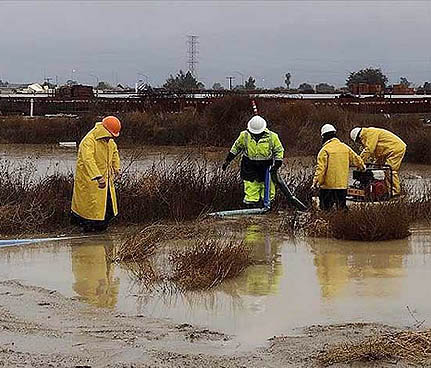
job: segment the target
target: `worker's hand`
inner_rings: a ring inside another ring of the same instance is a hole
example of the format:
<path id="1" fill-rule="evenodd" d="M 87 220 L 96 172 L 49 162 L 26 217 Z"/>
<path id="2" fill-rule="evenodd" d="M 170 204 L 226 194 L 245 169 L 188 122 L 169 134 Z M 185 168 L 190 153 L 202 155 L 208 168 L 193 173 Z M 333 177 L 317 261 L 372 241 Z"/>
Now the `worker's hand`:
<path id="1" fill-rule="evenodd" d="M 104 178 L 102 177 L 98 179 L 97 178 L 98 184 L 99 189 L 104 189 L 106 186 L 106 182 Z"/>
<path id="2" fill-rule="evenodd" d="M 226 170 L 228 167 L 229 163 L 226 161 L 225 161 L 222 166 L 222 170 L 225 171 L 226 171 Z"/>

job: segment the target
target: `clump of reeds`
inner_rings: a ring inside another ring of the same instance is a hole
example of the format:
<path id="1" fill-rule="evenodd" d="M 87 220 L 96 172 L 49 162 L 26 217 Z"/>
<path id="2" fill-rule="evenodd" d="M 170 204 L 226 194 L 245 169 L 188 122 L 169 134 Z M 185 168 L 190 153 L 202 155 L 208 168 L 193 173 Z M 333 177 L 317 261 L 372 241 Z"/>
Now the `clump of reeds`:
<path id="1" fill-rule="evenodd" d="M 136 223 L 155 222 L 161 220 L 168 220 L 181 221 L 195 219 L 207 211 L 228 209 L 236 206 L 242 202 L 242 187 L 236 172 L 223 172 L 217 165 L 209 161 L 202 155 L 189 154 L 172 160 L 162 159 L 154 164 L 143 173 L 133 177 L 129 177 L 120 184 L 118 188 L 119 201 L 121 210 L 121 221 L 129 223 Z"/>
<path id="2" fill-rule="evenodd" d="M 411 217 L 408 204 L 403 201 L 391 201 L 383 203 L 369 203 L 357 205 L 346 212 L 338 211 L 331 213 L 328 217 L 330 233 L 334 238 L 341 239 L 368 241 L 375 241 L 407 238 L 410 234 L 409 228 L 411 224 Z"/>
<path id="3" fill-rule="evenodd" d="M 138 231 L 135 231 L 125 237 L 116 249 L 113 261 L 120 262 L 144 262 L 155 253 L 157 244 L 166 238 L 166 226 L 160 225 L 149 225 Z"/>
<path id="4" fill-rule="evenodd" d="M 35 232 L 48 231 L 67 226 L 68 222 L 73 184 L 73 180 L 71 175 L 61 174 L 55 174 L 36 179 L 32 176 L 33 170 L 31 166 L 25 165 L 18 167 L 3 160 L 0 164 L 0 233 L 7 235 Z"/>
<path id="5" fill-rule="evenodd" d="M 238 240 L 231 236 L 226 238 L 203 237 L 195 239 L 189 247 L 172 250 L 168 257 L 172 268 L 172 274 L 168 279 L 182 290 L 210 289 L 218 285 L 227 279 L 235 277 L 242 273 L 251 263 L 250 252 L 250 248 L 245 245 L 243 241 Z"/>
<path id="6" fill-rule="evenodd" d="M 358 343 L 348 343 L 339 345 L 328 349 L 318 355 L 318 360 L 325 365 L 330 365 L 338 363 L 352 363 L 358 361 L 368 361 L 391 360 L 395 361 L 404 360 L 409 363 L 421 366 L 428 366 L 431 362 L 431 330 L 425 331 L 407 331 L 397 332 L 374 336 Z"/>
<path id="7" fill-rule="evenodd" d="M 382 203 L 359 203 L 344 211 L 340 210 L 336 210 L 328 212 L 312 211 L 303 223 L 302 230 L 306 235 L 316 237 L 332 237 L 338 239 L 364 241 L 375 241 L 401 239 L 408 237 L 410 234 L 409 228 L 412 222 L 412 217 L 409 203 L 401 200 L 396 200 Z"/>

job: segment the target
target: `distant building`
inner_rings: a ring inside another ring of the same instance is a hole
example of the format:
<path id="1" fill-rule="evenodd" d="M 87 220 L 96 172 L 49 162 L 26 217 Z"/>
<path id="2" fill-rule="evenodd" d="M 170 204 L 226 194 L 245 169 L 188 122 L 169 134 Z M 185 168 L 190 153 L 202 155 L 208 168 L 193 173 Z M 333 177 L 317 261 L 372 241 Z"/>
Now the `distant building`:
<path id="1" fill-rule="evenodd" d="M 415 94 L 415 89 L 407 86 L 403 84 L 394 84 L 392 87 L 391 93 L 395 95 L 411 95 Z"/>
<path id="2" fill-rule="evenodd" d="M 88 99 L 93 99 L 94 95 L 93 87 L 84 85 L 66 85 L 62 86 L 55 90 L 55 97 L 59 99 L 69 100 Z"/>
<path id="3" fill-rule="evenodd" d="M 379 95 L 384 93 L 384 89 L 382 85 L 378 84 L 358 83 L 354 84 L 350 87 L 350 92 L 354 94 L 355 95 Z"/>

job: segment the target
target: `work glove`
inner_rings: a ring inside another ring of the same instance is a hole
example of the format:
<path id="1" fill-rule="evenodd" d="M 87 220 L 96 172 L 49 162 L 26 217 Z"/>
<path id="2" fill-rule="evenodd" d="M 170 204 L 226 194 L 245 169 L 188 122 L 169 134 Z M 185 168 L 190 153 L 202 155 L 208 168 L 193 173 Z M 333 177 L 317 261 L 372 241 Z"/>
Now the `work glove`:
<path id="1" fill-rule="evenodd" d="M 222 170 L 225 171 L 226 171 L 227 168 L 231 161 L 236 157 L 233 153 L 229 152 L 225 160 L 225 161 L 222 166 Z"/>
<path id="2" fill-rule="evenodd" d="M 104 178 L 102 177 L 101 177 L 97 179 L 99 189 L 104 189 L 106 186 L 106 182 Z"/>
<path id="3" fill-rule="evenodd" d="M 272 165 L 270 172 L 271 170 L 271 174 L 276 174 L 281 166 L 282 166 L 282 160 L 275 160 L 273 166 Z"/>

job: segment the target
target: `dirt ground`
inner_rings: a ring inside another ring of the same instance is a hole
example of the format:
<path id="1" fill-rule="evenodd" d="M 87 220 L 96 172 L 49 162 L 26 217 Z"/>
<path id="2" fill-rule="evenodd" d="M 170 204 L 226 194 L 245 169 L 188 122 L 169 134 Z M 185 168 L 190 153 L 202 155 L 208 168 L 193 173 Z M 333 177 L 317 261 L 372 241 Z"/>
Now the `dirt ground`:
<path id="1" fill-rule="evenodd" d="M 314 326 L 301 329 L 288 336 L 270 338 L 265 346 L 250 351 L 241 346 L 233 336 L 186 324 L 182 325 L 175 325 L 165 320 L 151 319 L 141 315 L 129 315 L 119 314 L 112 310 L 92 307 L 72 298 L 67 298 L 56 291 L 33 286 L 27 286 L 13 280 L 0 281 L 0 367 L 166 367 L 275 367 L 319 367 L 316 355 L 333 343 L 354 341 L 376 333 L 392 331 L 391 327 L 373 324 L 351 324 L 331 326 Z M 403 367 L 408 366 L 401 362 L 375 362 L 336 366 L 369 367 Z"/>

